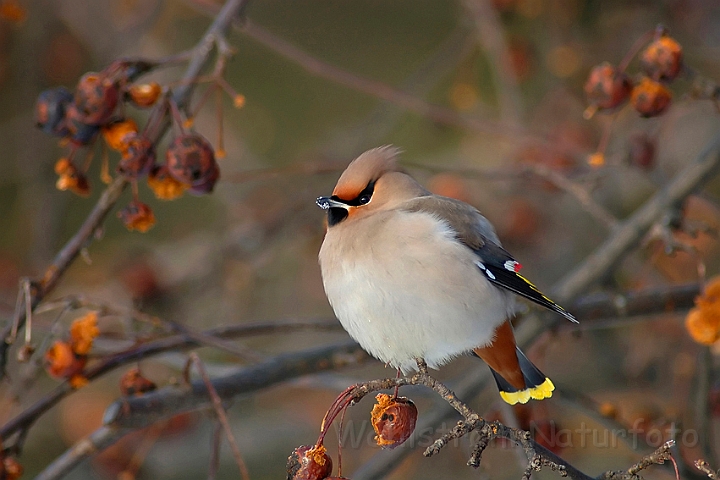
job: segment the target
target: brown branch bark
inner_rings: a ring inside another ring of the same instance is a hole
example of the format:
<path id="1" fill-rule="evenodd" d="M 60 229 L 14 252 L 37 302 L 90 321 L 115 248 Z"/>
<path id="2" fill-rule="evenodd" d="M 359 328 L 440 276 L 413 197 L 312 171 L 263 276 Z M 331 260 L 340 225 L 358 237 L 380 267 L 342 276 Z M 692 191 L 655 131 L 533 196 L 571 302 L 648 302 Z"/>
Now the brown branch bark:
<path id="1" fill-rule="evenodd" d="M 121 366 L 168 351 L 177 351 L 196 347 L 201 345 L 199 338 L 189 336 L 185 334 L 179 334 L 145 343 L 106 357 L 83 372 L 87 379 L 91 381 Z M 203 332 L 203 338 L 214 337 L 227 339 L 277 333 L 286 333 L 310 329 L 332 331 L 340 331 L 341 327 L 336 320 L 303 321 L 294 321 L 290 320 L 267 323 L 259 323 L 240 325 L 232 325 L 211 329 Z M 7 439 L 18 432 L 31 426 L 34 422 L 62 399 L 74 391 L 67 381 L 52 390 L 29 407 L 0 427 L 0 438 Z"/>

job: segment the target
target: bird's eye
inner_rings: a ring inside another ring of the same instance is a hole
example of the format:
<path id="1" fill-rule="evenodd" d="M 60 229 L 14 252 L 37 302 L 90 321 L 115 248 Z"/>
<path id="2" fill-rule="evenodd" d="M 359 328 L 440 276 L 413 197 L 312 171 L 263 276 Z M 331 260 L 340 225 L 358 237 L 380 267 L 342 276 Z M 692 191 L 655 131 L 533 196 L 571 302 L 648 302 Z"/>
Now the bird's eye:
<path id="1" fill-rule="evenodd" d="M 366 194 L 359 197 L 358 202 L 360 205 L 364 205 L 370 202 L 371 198 L 371 195 L 367 194 Z"/>

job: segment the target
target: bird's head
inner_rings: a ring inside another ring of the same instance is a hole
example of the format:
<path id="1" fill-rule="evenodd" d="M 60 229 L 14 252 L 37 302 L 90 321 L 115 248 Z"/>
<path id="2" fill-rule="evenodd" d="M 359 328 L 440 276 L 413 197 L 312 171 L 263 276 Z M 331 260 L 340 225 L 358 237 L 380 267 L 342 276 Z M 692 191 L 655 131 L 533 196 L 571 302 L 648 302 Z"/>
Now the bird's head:
<path id="1" fill-rule="evenodd" d="M 328 225 L 332 227 L 346 220 L 354 220 L 377 211 L 393 208 L 397 204 L 416 197 L 429 194 L 425 189 L 399 167 L 396 160 L 400 150 L 392 146 L 383 146 L 365 152 L 350 163 L 339 179 L 330 197 L 319 197 L 316 202 L 318 206 L 328 211 Z"/>

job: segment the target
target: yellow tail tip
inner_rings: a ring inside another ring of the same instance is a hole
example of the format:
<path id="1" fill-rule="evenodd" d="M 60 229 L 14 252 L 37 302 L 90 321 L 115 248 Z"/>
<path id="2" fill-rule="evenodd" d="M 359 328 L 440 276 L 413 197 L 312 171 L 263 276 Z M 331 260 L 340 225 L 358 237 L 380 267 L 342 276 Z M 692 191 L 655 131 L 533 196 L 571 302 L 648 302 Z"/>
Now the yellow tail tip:
<path id="1" fill-rule="evenodd" d="M 505 392 L 501 391 L 500 394 L 501 398 L 507 403 L 511 405 L 518 403 L 525 404 L 531 399 L 540 400 L 551 397 L 555 387 L 552 381 L 547 377 L 542 384 L 525 390 L 514 392 Z"/>

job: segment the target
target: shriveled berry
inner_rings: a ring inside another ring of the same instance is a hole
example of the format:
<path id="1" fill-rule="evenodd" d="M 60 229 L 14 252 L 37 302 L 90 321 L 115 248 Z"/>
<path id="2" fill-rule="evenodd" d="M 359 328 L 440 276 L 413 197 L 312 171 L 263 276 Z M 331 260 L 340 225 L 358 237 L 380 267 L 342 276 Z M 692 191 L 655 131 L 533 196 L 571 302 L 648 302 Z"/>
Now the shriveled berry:
<path id="1" fill-rule="evenodd" d="M 127 149 L 127 145 L 125 141 L 125 136 L 130 133 L 138 133 L 138 127 L 135 121 L 131 119 L 123 119 L 121 120 L 114 121 L 102 127 L 102 131 L 103 137 L 108 146 L 112 149 L 122 153 Z"/>
<path id="2" fill-rule="evenodd" d="M 178 181 L 192 187 L 201 187 L 214 177 L 219 175 L 213 149 L 208 140 L 198 134 L 191 133 L 177 136 L 166 151 L 166 162 L 169 174 Z"/>
<path id="3" fill-rule="evenodd" d="M 596 106 L 600 109 L 610 109 L 618 106 L 625 102 L 628 98 L 632 89 L 632 84 L 628 76 L 623 72 L 618 71 L 617 68 L 606 62 L 593 68 L 584 86 L 584 90 L 589 103 Z"/>
<path id="4" fill-rule="evenodd" d="M 675 40 L 668 36 L 662 36 L 650 44 L 640 55 L 641 64 L 643 69 L 648 76 L 656 80 L 665 80 L 670 81 L 677 77 L 682 68 L 682 63 L 683 53 L 681 45 Z"/>
<path id="5" fill-rule="evenodd" d="M 128 230 L 136 230 L 143 233 L 148 231 L 155 223 L 155 217 L 151 208 L 146 204 L 134 200 L 124 208 L 118 212 L 118 216 Z"/>
<path id="6" fill-rule="evenodd" d="M 71 161 L 66 158 L 62 158 L 55 164 L 55 171 L 59 176 L 59 177 L 56 183 L 56 188 L 61 191 L 70 190 L 81 196 L 88 196 L 90 192 L 90 186 L 87 178 L 84 173 L 77 169 L 77 168 Z"/>
<path id="7" fill-rule="evenodd" d="M 18 480 L 22 475 L 24 471 L 24 468 L 16 458 L 11 456 L 6 457 L 2 458 L 2 465 L 0 465 L 0 477 L 4 480 Z"/>
<path id="8" fill-rule="evenodd" d="M 46 90 L 40 93 L 36 102 L 35 111 L 35 118 L 38 128 L 49 134 L 63 137 L 68 135 L 68 131 L 65 125 L 64 120 L 66 108 L 73 101 L 73 96 L 71 92 L 64 87 L 59 87 Z"/>
<path id="9" fill-rule="evenodd" d="M 68 342 L 57 340 L 52 345 L 45 354 L 46 369 L 50 375 L 56 378 L 68 378 L 81 372 L 85 366 L 87 361 L 87 357 L 83 355 L 78 355 L 74 353 L 71 346 Z"/>
<path id="10" fill-rule="evenodd" d="M 117 171 L 128 178 L 134 179 L 149 172 L 153 166 L 156 158 L 154 146 L 152 142 L 143 134 L 135 132 L 130 132 L 123 137 L 122 142 L 125 147 L 122 157 L 117 167 Z"/>
<path id="11" fill-rule="evenodd" d="M 214 166 L 204 182 L 198 185 L 191 186 L 188 190 L 190 194 L 197 195 L 202 195 L 210 193 L 213 191 L 215 185 L 219 179 L 220 175 L 220 171 L 219 166 L 215 162 Z"/>
<path id="12" fill-rule="evenodd" d="M 127 96 L 134 105 L 143 108 L 149 107 L 155 104 L 162 93 L 162 87 L 156 82 L 149 82 L 151 83 L 134 85 L 129 88 L 127 92 Z"/>
<path id="13" fill-rule="evenodd" d="M 125 373 L 120 380 L 120 387 L 121 391 L 124 396 L 139 396 L 147 392 L 155 390 L 157 387 L 155 383 L 142 376 L 138 368 L 133 368 Z"/>
<path id="14" fill-rule="evenodd" d="M 651 117 L 659 115 L 666 111 L 670 104 L 672 99 L 672 94 L 668 88 L 660 82 L 653 80 L 648 77 L 644 77 L 633 89 L 631 99 L 633 106 L 643 117 Z"/>
<path id="15" fill-rule="evenodd" d="M 332 472 L 332 459 L 327 455 L 325 447 L 321 445 L 311 446 L 305 445 L 296 448 L 288 458 L 287 463 L 287 480 L 321 480 L 327 478 Z"/>
<path id="16" fill-rule="evenodd" d="M 96 137 L 100 130 L 100 126 L 86 123 L 83 116 L 78 109 L 76 105 L 73 103 L 68 106 L 65 114 L 64 127 L 68 133 L 68 139 L 73 143 L 77 145 L 86 145 L 91 143 Z"/>
<path id="17" fill-rule="evenodd" d="M 81 120 L 88 125 L 100 125 L 107 122 L 111 117 L 118 103 L 119 97 L 119 86 L 111 79 L 106 75 L 101 73 L 90 72 L 81 77 L 75 90 L 74 101 L 80 115 Z"/>
<path id="18" fill-rule="evenodd" d="M 171 176 L 170 176 L 166 165 L 156 165 L 150 172 L 147 179 L 148 185 L 158 199 L 165 200 L 173 200 L 183 195 L 188 186 L 176 180 Z"/>
<path id="19" fill-rule="evenodd" d="M 371 415 L 371 419 L 376 435 L 375 439 L 378 445 L 389 448 L 394 448 L 405 442 L 411 435 L 415 428 L 418 413 L 417 409 L 412 401 L 405 397 L 394 397 L 381 393 L 376 396 L 377 403 L 373 408 Z"/>

